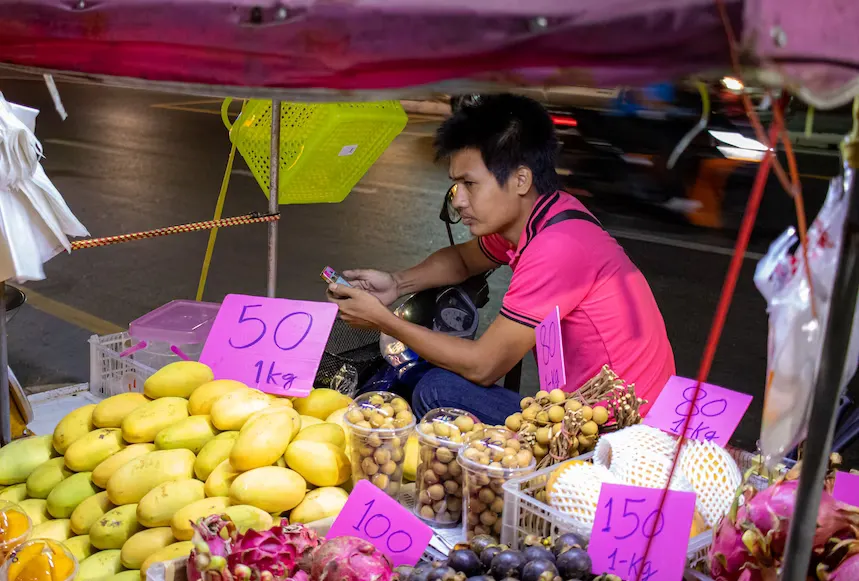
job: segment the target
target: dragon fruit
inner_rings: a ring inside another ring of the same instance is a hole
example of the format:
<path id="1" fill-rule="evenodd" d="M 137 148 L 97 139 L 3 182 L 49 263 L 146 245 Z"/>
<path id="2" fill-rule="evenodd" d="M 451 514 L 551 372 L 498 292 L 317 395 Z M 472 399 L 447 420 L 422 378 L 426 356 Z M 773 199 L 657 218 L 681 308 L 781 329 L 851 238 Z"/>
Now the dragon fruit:
<path id="1" fill-rule="evenodd" d="M 741 488 L 730 511 L 717 526 L 710 552 L 711 574 L 716 581 L 767 581 L 776 579 L 780 568 L 796 497 L 798 470 L 793 470 L 768 488 L 758 492 L 751 484 Z M 810 571 L 817 571 L 817 578 L 823 581 L 848 577 L 829 577 L 829 571 L 837 571 L 840 565 L 847 562 L 854 545 L 859 553 L 859 509 L 844 504 L 832 498 L 830 482 L 828 480 L 820 502 L 820 509 L 814 539 L 814 548 Z"/>
<path id="2" fill-rule="evenodd" d="M 331 539 L 314 550 L 309 560 L 310 577 L 312 581 L 391 581 L 394 576 L 392 563 L 387 556 L 377 550 L 370 542 L 353 537 L 344 536 Z"/>
<path id="3" fill-rule="evenodd" d="M 319 546 L 320 542 L 314 531 L 301 525 L 276 526 L 266 531 L 249 530 L 241 535 L 227 515 L 214 515 L 199 520 L 194 526 L 194 548 L 188 562 L 188 581 L 309 581 L 307 574 L 299 569 L 302 560 L 308 558 L 313 549 Z"/>

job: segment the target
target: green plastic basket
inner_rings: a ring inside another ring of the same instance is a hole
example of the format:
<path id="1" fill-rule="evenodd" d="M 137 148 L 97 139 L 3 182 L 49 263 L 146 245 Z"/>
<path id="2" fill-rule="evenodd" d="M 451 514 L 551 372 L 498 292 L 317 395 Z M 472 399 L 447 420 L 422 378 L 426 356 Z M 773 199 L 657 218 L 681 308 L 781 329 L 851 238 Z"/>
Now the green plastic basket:
<path id="1" fill-rule="evenodd" d="M 367 103 L 281 103 L 278 204 L 336 203 L 343 200 L 406 125 L 408 117 L 397 100 Z M 239 117 L 234 123 L 230 123 L 227 113 L 231 99 L 226 99 L 222 105 L 221 114 L 230 136 L 265 195 L 269 195 L 271 127 L 271 101 L 251 100 L 246 102 Z"/>

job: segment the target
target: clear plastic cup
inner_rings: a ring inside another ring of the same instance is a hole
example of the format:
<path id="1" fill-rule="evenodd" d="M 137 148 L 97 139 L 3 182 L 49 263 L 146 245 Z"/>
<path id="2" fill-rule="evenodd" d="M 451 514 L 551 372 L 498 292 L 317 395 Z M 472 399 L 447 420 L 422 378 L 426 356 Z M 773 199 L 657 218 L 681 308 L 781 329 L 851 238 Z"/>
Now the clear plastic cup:
<path id="1" fill-rule="evenodd" d="M 10 553 L 0 569 L 0 579 L 8 581 L 14 581 L 23 577 L 27 579 L 38 578 L 51 579 L 55 581 L 73 581 L 78 573 L 79 565 L 76 559 L 65 545 L 55 540 L 42 538 L 29 540 L 19 545 Z"/>
<path id="2" fill-rule="evenodd" d="M 352 467 L 352 480 L 354 484 L 361 480 L 368 480 L 392 497 L 397 498 L 401 489 L 406 443 L 415 426 L 415 420 L 410 407 L 404 398 L 390 392 L 369 392 L 358 397 L 348 408 L 344 419 L 350 434 L 350 456 Z"/>
<path id="3" fill-rule="evenodd" d="M 28 539 L 32 531 L 33 527 L 32 521 L 25 511 L 17 504 L 4 500 L 0 500 L 0 564 L 4 561 L 9 553 L 22 543 Z"/>
<path id="4" fill-rule="evenodd" d="M 417 497 L 414 510 L 417 516 L 432 526 L 441 527 L 454 527 L 460 522 L 463 508 L 463 484 L 462 469 L 456 461 L 459 450 L 464 444 L 469 434 L 482 427 L 477 418 L 463 410 L 452 408 L 438 408 L 427 413 L 418 425 L 417 432 L 420 445 L 419 462 L 416 472 L 416 489 Z"/>
<path id="5" fill-rule="evenodd" d="M 463 493 L 464 505 L 463 528 L 466 539 L 471 540 L 474 536 L 484 534 L 499 538 L 502 530 L 504 502 L 503 484 L 510 479 L 529 473 L 535 469 L 536 461 L 527 446 L 521 446 L 516 433 L 502 427 L 487 427 L 474 432 L 467 440 L 467 444 L 459 450 L 457 461 L 464 473 L 464 488 Z"/>

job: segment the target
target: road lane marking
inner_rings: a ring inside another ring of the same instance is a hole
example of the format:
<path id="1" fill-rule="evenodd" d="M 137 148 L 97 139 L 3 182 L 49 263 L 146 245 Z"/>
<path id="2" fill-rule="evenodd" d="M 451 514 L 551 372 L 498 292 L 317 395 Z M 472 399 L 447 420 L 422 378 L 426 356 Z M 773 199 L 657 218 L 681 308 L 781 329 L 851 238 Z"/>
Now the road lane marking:
<path id="1" fill-rule="evenodd" d="M 118 148 L 114 147 L 110 147 L 87 143 L 73 140 L 69 140 L 52 138 L 48 138 L 41 141 L 44 143 L 58 145 L 101 152 L 104 153 L 117 153 Z"/>
<path id="2" fill-rule="evenodd" d="M 23 286 L 21 287 L 26 295 L 26 303 L 38 310 L 72 325 L 98 335 L 104 335 L 117 333 L 125 331 L 123 327 L 61 302 L 57 301 Z"/>
<path id="3" fill-rule="evenodd" d="M 606 231 L 615 238 L 655 244 L 684 249 L 726 256 L 732 256 L 734 252 L 733 248 L 729 248 L 715 245 L 682 240 L 669 237 L 655 235 L 623 229 L 616 229 L 606 228 Z M 764 253 L 750 252 L 746 252 L 744 258 L 748 260 L 758 260 L 764 257 Z"/>

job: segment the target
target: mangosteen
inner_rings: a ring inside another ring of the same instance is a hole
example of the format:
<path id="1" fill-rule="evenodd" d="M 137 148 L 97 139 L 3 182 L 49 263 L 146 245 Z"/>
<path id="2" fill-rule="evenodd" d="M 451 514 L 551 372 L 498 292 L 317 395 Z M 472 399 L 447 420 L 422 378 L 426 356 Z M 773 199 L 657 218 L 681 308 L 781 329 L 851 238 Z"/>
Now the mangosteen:
<path id="1" fill-rule="evenodd" d="M 427 581 L 454 581 L 457 572 L 449 566 L 443 565 L 432 569 L 427 576 Z"/>
<path id="2" fill-rule="evenodd" d="M 522 571 L 521 577 L 521 581 L 553 581 L 558 574 L 558 571 L 553 562 L 547 559 L 538 559 L 526 563 Z"/>
<path id="3" fill-rule="evenodd" d="M 524 557 L 521 552 L 514 550 L 504 550 L 495 556 L 492 560 L 489 573 L 497 579 L 502 579 L 508 577 L 518 577 L 520 571 L 526 562 Z"/>
<path id="4" fill-rule="evenodd" d="M 482 565 L 485 570 L 489 570 L 491 566 L 492 561 L 494 557 L 503 551 L 502 547 L 496 546 L 489 546 L 480 553 L 480 560 Z"/>
<path id="5" fill-rule="evenodd" d="M 587 552 L 581 548 L 573 548 L 557 556 L 556 566 L 561 576 L 565 579 L 573 579 L 586 577 L 591 574 L 592 562 Z"/>
<path id="6" fill-rule="evenodd" d="M 475 552 L 471 550 L 464 549 L 462 550 L 454 550 L 448 556 L 448 566 L 458 572 L 462 572 L 468 577 L 479 575 L 483 573 L 483 569 L 481 561 Z"/>
<path id="7" fill-rule="evenodd" d="M 401 581 L 411 581 L 411 577 L 415 567 L 404 565 L 397 566 L 394 571 L 395 578 Z"/>
<path id="8" fill-rule="evenodd" d="M 544 547 L 539 545 L 533 545 L 525 548 L 522 552 L 527 562 L 542 560 L 547 560 L 553 563 L 555 562 L 555 556 L 551 551 Z"/>
<path id="9" fill-rule="evenodd" d="M 496 539 L 489 535 L 476 535 L 471 541 L 471 549 L 477 554 L 481 554 L 486 548 L 490 546 L 497 545 L 498 543 Z"/>
<path id="10" fill-rule="evenodd" d="M 565 533 L 558 537 L 554 542 L 552 550 L 556 557 L 568 551 L 573 548 L 583 548 L 586 546 L 586 542 L 579 536 L 573 533 Z"/>
<path id="11" fill-rule="evenodd" d="M 427 581 L 428 576 L 434 569 L 433 565 L 429 563 L 420 563 L 413 569 L 409 578 L 409 581 Z"/>
<path id="12" fill-rule="evenodd" d="M 494 581 L 496 580 L 492 577 L 488 575 L 480 575 L 472 577 L 471 577 L 465 580 L 468 581 Z"/>

